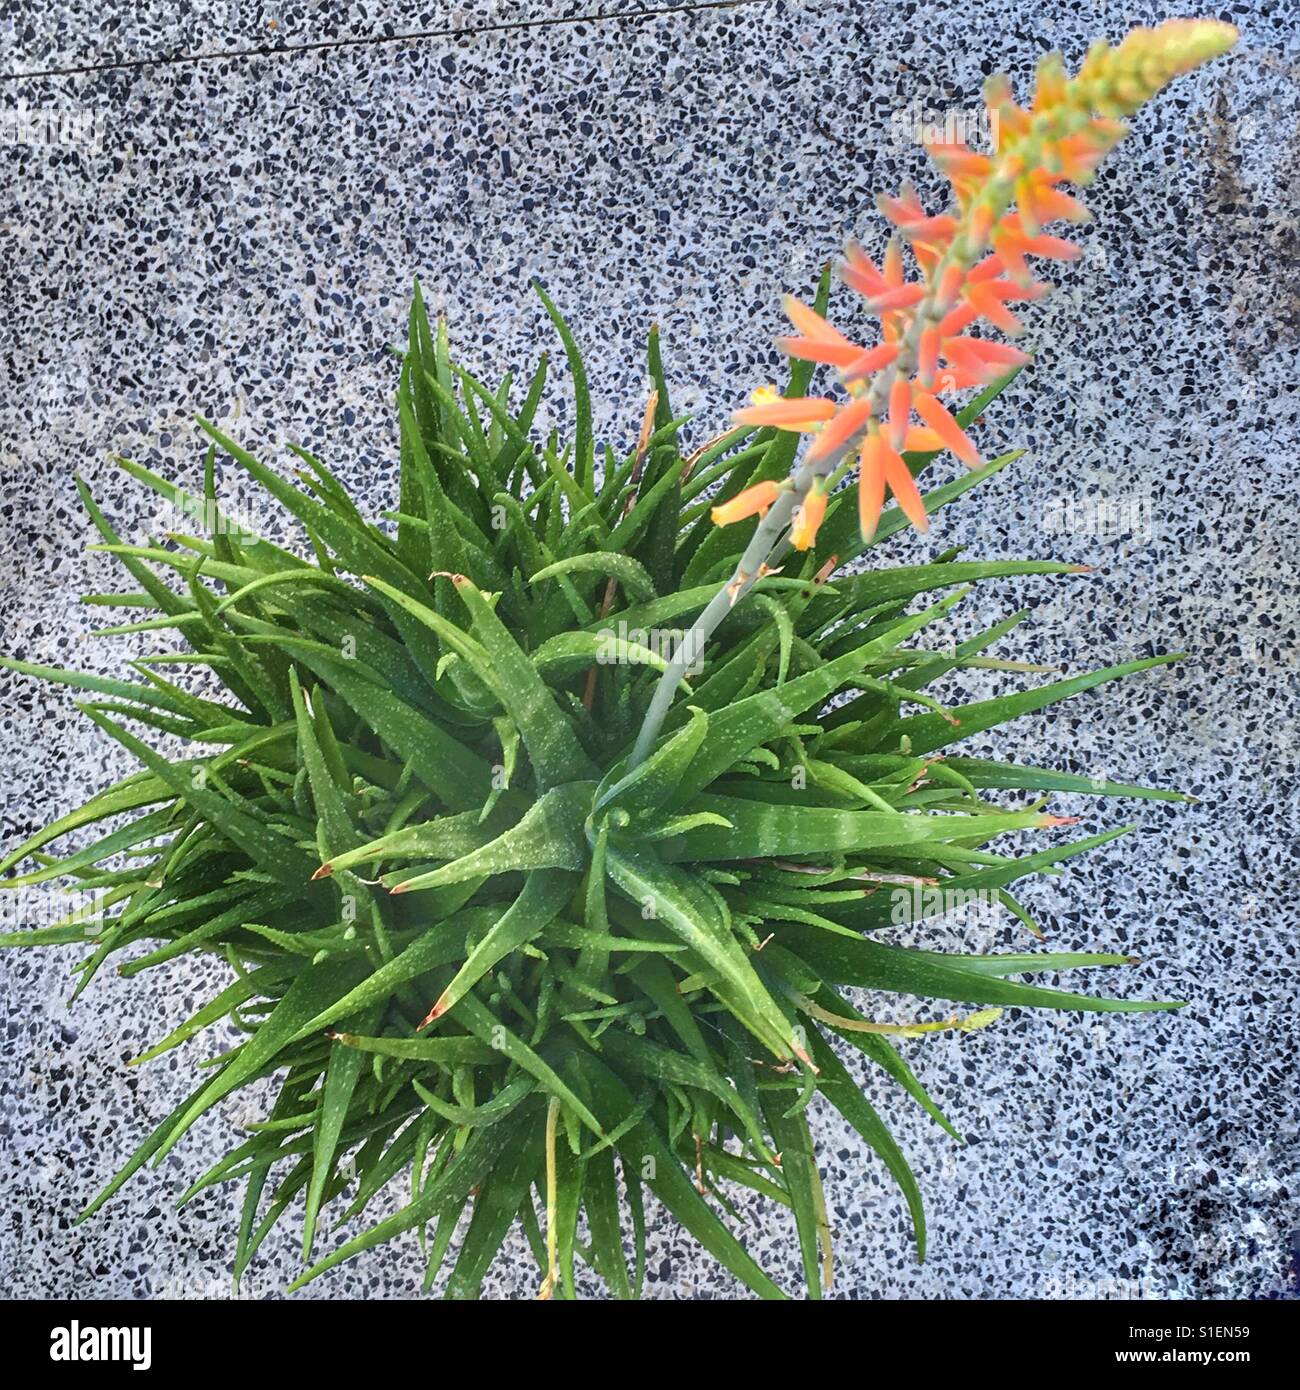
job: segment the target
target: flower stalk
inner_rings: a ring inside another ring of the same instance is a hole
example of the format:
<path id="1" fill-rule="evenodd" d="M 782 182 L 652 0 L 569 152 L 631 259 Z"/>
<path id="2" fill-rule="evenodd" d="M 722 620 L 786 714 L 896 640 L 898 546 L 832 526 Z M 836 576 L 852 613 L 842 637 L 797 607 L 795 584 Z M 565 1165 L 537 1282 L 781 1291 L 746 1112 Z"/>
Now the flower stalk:
<path id="1" fill-rule="evenodd" d="M 810 550 L 833 493 L 848 475 L 854 455 L 859 458 L 858 507 L 863 541 L 873 538 L 887 485 L 916 529 L 928 528 L 926 509 L 902 454 L 911 445 L 917 452 L 951 451 L 970 469 L 982 465 L 978 451 L 938 396 L 944 392 L 988 385 L 1029 360 L 1017 347 L 963 332 L 981 320 L 1013 336 L 1023 328 L 1005 303 L 1041 298 L 1051 286 L 1034 280 L 1025 256 L 1062 260 L 1077 259 L 1079 247 L 1041 231 L 1048 221 L 1088 221 L 1086 208 L 1057 185 L 1089 183 L 1100 160 L 1128 132 L 1123 120 L 1176 76 L 1227 50 L 1237 38 L 1233 26 L 1216 21 L 1172 20 L 1153 29 L 1135 28 L 1117 48 L 1101 41 L 1093 45 L 1077 77 L 1068 79 L 1059 52 L 1041 59 L 1031 108 L 1017 106 L 1006 77 L 989 78 L 984 97 L 998 134 L 995 151 L 983 156 L 956 142 L 926 146 L 955 191 L 956 215 L 928 216 L 912 188 L 878 201 L 896 228 L 881 271 L 854 245 L 840 273 L 881 320 L 882 343 L 869 349 L 852 343 L 813 310 L 791 298 L 785 304 L 798 335 L 778 340 L 787 355 L 836 366 L 850 400 L 844 406 L 823 397 L 781 398 L 768 388 L 736 416 L 737 423 L 800 431 L 814 437 L 784 484 L 759 483 L 713 511 L 720 526 L 759 513 L 761 520 L 739 563 L 681 642 L 657 686 L 629 762 L 633 769 L 650 756 L 686 669 L 728 613 L 790 549 Z M 922 273 L 919 282 L 903 281 L 900 238 L 908 242 Z"/>

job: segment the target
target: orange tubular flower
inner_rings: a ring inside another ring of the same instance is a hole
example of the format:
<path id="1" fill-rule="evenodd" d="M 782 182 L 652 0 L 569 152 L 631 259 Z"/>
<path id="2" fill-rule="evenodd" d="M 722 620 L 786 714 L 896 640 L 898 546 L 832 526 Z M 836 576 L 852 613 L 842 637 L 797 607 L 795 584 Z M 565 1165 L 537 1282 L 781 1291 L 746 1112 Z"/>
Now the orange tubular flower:
<path id="1" fill-rule="evenodd" d="M 919 379 L 917 383 L 922 389 L 929 389 L 931 393 L 937 395 L 947 392 L 955 392 L 983 386 L 998 378 L 985 369 L 977 373 L 956 365 L 950 365 L 943 368 L 936 376 L 932 385 L 927 388 L 924 382 Z"/>
<path id="2" fill-rule="evenodd" d="M 860 530 L 863 539 L 868 541 L 874 538 L 885 496 L 885 472 L 881 453 L 887 446 L 879 433 L 872 433 L 864 440 L 860 457 L 858 501 Z"/>
<path id="3" fill-rule="evenodd" d="M 901 249 L 893 242 L 887 251 L 883 271 L 879 270 L 856 242 L 846 248 L 846 259 L 840 270 L 841 279 L 865 298 L 869 311 L 882 317 L 882 326 L 887 337 L 896 336 L 900 311 L 910 308 L 925 297 L 925 285 L 918 283 L 904 283 Z"/>
<path id="4" fill-rule="evenodd" d="M 808 397 L 785 398 L 763 392 L 755 392 L 755 404 L 735 412 L 733 418 L 739 425 L 769 426 L 799 432 L 812 432 L 824 422 L 834 417 L 838 409 L 834 401 L 826 398 Z"/>
<path id="5" fill-rule="evenodd" d="M 923 500 L 907 465 L 896 451 L 887 446 L 881 451 L 886 480 L 900 507 L 913 525 L 921 532 L 927 531 L 929 524 Z"/>
<path id="6" fill-rule="evenodd" d="M 1091 215 L 1080 201 L 1052 187 L 1063 176 L 1042 170 L 1035 170 L 1019 178 L 1016 185 L 1016 196 L 1022 223 L 1030 236 L 1038 236 L 1043 224 L 1059 220 L 1083 223 L 1091 220 Z"/>
<path id="7" fill-rule="evenodd" d="M 813 464 L 829 458 L 851 441 L 866 425 L 871 415 L 871 400 L 865 396 L 859 396 L 837 412 L 833 420 L 822 429 L 808 451 L 808 461 Z"/>
<path id="8" fill-rule="evenodd" d="M 915 454 L 938 453 L 946 447 L 937 432 L 927 427 L 913 426 L 908 428 L 902 452 Z"/>
<path id="9" fill-rule="evenodd" d="M 959 336 L 942 339 L 943 355 L 948 362 L 968 375 L 986 382 L 994 381 L 1011 370 L 1026 365 L 1030 359 L 1027 354 L 1011 345 L 981 338 Z"/>
<path id="10" fill-rule="evenodd" d="M 756 514 L 762 518 L 783 490 L 783 485 L 775 482 L 766 481 L 755 484 L 728 501 L 712 508 L 711 516 L 715 525 L 728 525 Z"/>
<path id="11" fill-rule="evenodd" d="M 1058 237 L 1045 235 L 1031 236 L 1023 230 L 1020 217 L 1014 213 L 1008 213 L 992 231 L 992 241 L 996 254 L 995 258 L 1012 278 L 1028 284 L 1033 277 L 1025 259 L 1025 255 L 1062 260 L 1075 260 L 1083 253 L 1077 245 Z"/>
<path id="12" fill-rule="evenodd" d="M 899 349 L 896 343 L 883 343 L 873 348 L 864 350 L 859 356 L 843 368 L 842 374 L 847 382 L 863 379 L 891 364 L 897 357 Z"/>
<path id="13" fill-rule="evenodd" d="M 945 446 L 970 468 L 979 468 L 982 462 L 978 451 L 950 413 L 934 396 L 922 390 L 914 390 L 912 394 L 912 405 L 924 421 L 942 440 Z"/>
<path id="14" fill-rule="evenodd" d="M 905 437 L 912 406 L 912 391 L 910 383 L 902 376 L 895 378 L 890 390 L 889 405 L 890 444 L 895 450 L 902 447 Z"/>
<path id="15" fill-rule="evenodd" d="M 792 296 L 786 296 L 784 302 L 787 315 L 800 335 L 777 338 L 777 346 L 788 356 L 832 365 L 843 368 L 853 364 L 864 355 L 865 350 L 845 337 L 819 314 Z"/>
<path id="16" fill-rule="evenodd" d="M 960 224 L 952 216 L 928 216 L 914 189 L 908 185 L 896 199 L 882 194 L 877 201 L 879 208 L 908 240 L 927 279 L 931 276 L 941 261 Z"/>
<path id="17" fill-rule="evenodd" d="M 945 314 L 939 325 L 940 334 L 945 338 L 959 332 L 982 317 L 1004 332 L 1014 335 L 1023 330 L 1023 324 L 1003 307 L 1005 303 L 1038 299 L 1048 292 L 1049 287 L 1030 278 L 1020 281 L 997 278 L 1000 261 L 998 257 L 990 257 L 967 274 L 959 289 L 961 301 Z"/>
<path id="18" fill-rule="evenodd" d="M 790 535 L 790 542 L 796 550 L 805 551 L 811 548 L 826 512 L 827 504 L 827 494 L 815 486 L 807 495 L 800 507 L 796 510 Z"/>
<path id="19" fill-rule="evenodd" d="M 926 142 L 927 152 L 952 184 L 960 206 L 966 208 L 993 175 L 993 162 L 990 157 L 972 151 L 961 141 L 943 142 Z"/>
<path id="20" fill-rule="evenodd" d="M 869 540 L 875 536 L 887 484 L 905 515 L 919 531 L 925 532 L 929 525 L 924 503 L 906 462 L 881 433 L 872 432 L 865 441 L 861 452 L 858 502 L 860 527 L 864 539 Z M 907 443 L 910 450 L 914 444 L 912 434 L 923 435 L 925 431 L 909 432 Z"/>

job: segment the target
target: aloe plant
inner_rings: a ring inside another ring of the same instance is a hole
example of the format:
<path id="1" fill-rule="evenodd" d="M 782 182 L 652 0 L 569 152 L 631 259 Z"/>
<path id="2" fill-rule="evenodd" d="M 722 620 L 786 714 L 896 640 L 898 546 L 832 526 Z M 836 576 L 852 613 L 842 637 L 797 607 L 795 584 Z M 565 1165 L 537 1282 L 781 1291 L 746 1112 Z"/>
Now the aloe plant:
<path id="1" fill-rule="evenodd" d="M 648 1222 L 667 1212 L 756 1295 L 784 1296 L 735 1234 L 728 1188 L 746 1189 L 792 1210 L 810 1297 L 830 1283 L 830 1232 L 807 1106 L 822 1094 L 896 1180 L 924 1255 L 922 1198 L 905 1157 L 841 1057 L 850 1048 L 955 1135 L 895 1043 L 942 1029 L 983 1029 L 1009 1006 L 1117 1013 L 1178 1006 L 1062 992 L 1018 976 L 1127 963 L 1119 954 L 1030 952 L 973 956 L 892 944 L 887 929 L 982 895 L 1034 928 L 1012 887 L 1124 831 L 1008 853 L 992 841 L 1070 824 L 1070 818 L 1000 804 L 999 793 L 1060 791 L 1177 800 L 1178 794 L 947 751 L 961 740 L 1173 657 L 1135 661 L 965 704 L 939 703 L 935 682 L 970 669 L 1024 669 L 986 654 L 1022 614 L 947 649 L 926 640 L 975 585 L 1011 576 L 1067 577 L 1082 567 L 1049 560 L 877 564 L 882 544 L 1010 465 L 1014 451 L 919 493 L 914 484 L 1022 369 L 1003 352 L 952 346 L 960 384 L 983 388 L 945 423 L 924 403 L 928 431 L 883 414 L 903 370 L 929 402 L 940 343 L 924 333 L 957 306 L 948 266 L 975 267 L 980 249 L 965 231 L 927 264 L 936 229 L 905 206 L 901 224 L 925 272 L 921 296 L 886 298 L 884 320 L 888 381 L 850 372 L 851 421 L 822 412 L 812 447 L 796 461 L 813 362 L 849 363 L 827 322 L 829 275 L 788 344 L 796 363 L 776 413 L 689 449 L 650 333 L 651 398 L 634 449 L 597 448 L 582 358 L 569 327 L 544 293 L 576 390 L 573 439 L 534 437 L 547 359 L 523 391 L 485 385 L 453 358 L 445 321 L 429 322 L 417 285 L 397 384 L 400 496 L 378 523 L 365 517 L 327 464 L 302 449 L 292 483 L 208 421 L 204 494 L 195 496 L 129 459 L 126 473 L 206 525 L 144 546 L 125 545 L 79 479 L 93 525 L 138 588 L 86 599 L 137 616 L 105 633 L 176 632 L 189 650 L 133 661 L 134 680 L 109 680 L 2 658 L 8 669 L 81 689 L 80 709 L 141 767 L 4 856 L 5 890 L 71 882 L 95 907 L 3 938 L 3 945 L 81 945 L 76 996 L 111 958 L 132 978 L 200 951 L 227 959 L 232 981 L 139 1059 L 143 1063 L 224 1026 L 243 1039 L 196 1072 L 196 1084 L 83 1213 L 84 1221 L 227 1096 L 274 1076 L 278 1091 L 266 1119 L 195 1180 L 182 1201 L 230 1183 L 245 1186 L 234 1263 L 236 1281 L 289 1207 L 301 1205 L 303 1283 L 384 1241 L 417 1231 L 428 1288 L 450 1260 L 447 1294 L 471 1298 L 516 1220 L 532 1245 L 541 1295 L 572 1297 L 580 1259 L 620 1298 L 642 1291 Z M 1227 26 L 1208 25 L 1092 55 L 1087 101 L 1123 107 L 1231 41 Z M 218 458 L 239 468 L 296 522 L 305 544 L 289 549 L 247 531 L 221 509 Z M 410 1194 L 402 1208 L 314 1262 L 325 1215 L 353 1223 L 395 1182 Z M 836 460 L 862 441 L 901 504 L 873 514 Z M 227 694 L 212 701 L 162 673 L 173 661 L 209 666 Z M 882 995 L 920 999 L 913 1023 L 880 1022 Z M 1004 188 L 980 235 L 998 245 L 1011 199 Z M 100 837 L 57 858 L 48 847 L 91 826 Z M 1030 243 L 993 254 L 1041 254 L 1050 240 L 1016 226 Z M 1049 59 L 1039 86 L 1060 96 L 1059 66 Z M 156 751 L 153 732 L 182 741 L 184 757 Z M 998 87 L 1004 127 L 1025 138 Z"/>

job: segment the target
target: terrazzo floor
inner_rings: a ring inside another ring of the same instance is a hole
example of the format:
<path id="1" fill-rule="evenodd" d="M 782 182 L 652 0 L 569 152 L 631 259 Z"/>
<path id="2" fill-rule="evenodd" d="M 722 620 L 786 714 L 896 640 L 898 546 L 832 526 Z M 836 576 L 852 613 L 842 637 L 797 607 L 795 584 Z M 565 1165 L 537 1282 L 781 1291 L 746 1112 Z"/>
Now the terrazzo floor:
<path id="1" fill-rule="evenodd" d="M 643 333 L 658 321 L 678 402 L 706 438 L 750 387 L 774 374 L 780 292 L 803 289 L 849 234 L 880 240 L 872 193 L 908 177 L 936 186 L 899 112 L 973 110 L 983 75 L 1005 68 L 1023 83 L 1040 53 L 1057 45 L 1076 63 L 1088 41 L 1182 8 L 1038 0 L 1009 15 L 1006 5 L 760 0 L 721 6 L 480 0 L 454 6 L 54 3 L 40 9 L 0 0 L 0 110 L 83 116 L 68 143 L 25 143 L 0 126 L 0 650 L 38 661 L 119 672 L 125 646 L 95 639 L 80 591 L 113 586 L 75 499 L 79 471 L 126 536 L 148 536 L 160 519 L 108 459 L 113 452 L 192 479 L 202 458 L 189 417 L 202 410 L 276 462 L 294 440 L 322 454 L 378 511 L 394 504 L 393 362 L 412 277 L 448 315 L 461 357 L 489 379 L 528 368 L 552 337 L 528 281 L 541 277 L 590 350 L 601 433 L 622 446 L 634 438 L 643 401 Z M 1292 520 L 1300 406 L 1300 32 L 1288 7 L 1251 0 L 1221 11 L 1243 30 L 1239 49 L 1148 106 L 1087 197 L 1097 217 L 1054 297 L 1028 311 L 1037 362 L 990 415 L 985 441 L 1026 447 L 1027 456 L 893 558 L 966 545 L 968 557 L 1058 556 L 1098 567 L 1086 579 L 1003 583 L 970 628 L 1023 605 L 1032 615 L 1003 653 L 1072 670 L 1170 649 L 1189 659 L 1016 724 L 995 746 L 1024 761 L 1183 788 L 1200 799 L 1191 806 L 1055 798 L 1089 832 L 1132 819 L 1137 832 L 1025 893 L 1057 949 L 1120 949 L 1143 959 L 1113 989 L 1190 1000 L 1180 1014 L 1106 1018 L 1010 1013 L 995 1030 L 910 1043 L 909 1059 L 968 1140 L 960 1150 L 894 1093 L 878 1097 L 928 1197 L 931 1256 L 917 1266 L 898 1194 L 853 1137 L 822 1114 L 819 1148 L 839 1251 L 838 1295 L 859 1298 L 1294 1297 L 1298 1256 L 1296 790 L 1300 543 Z M 129 1069 L 126 1060 L 191 1012 L 213 967 L 176 967 L 143 985 L 105 976 L 69 1011 L 66 953 L 0 958 L 0 1291 L 10 1297 L 227 1297 L 235 1207 L 220 1194 L 172 1209 L 242 1108 L 225 1106 L 86 1226 L 71 1218 L 187 1089 L 187 1056 Z M 127 768 L 74 710 L 71 694 L 0 674 L 1 845 L 13 844 Z M 651 1297 L 735 1298 L 744 1292 L 665 1221 L 651 1224 Z M 418 1252 L 402 1239 L 331 1273 L 301 1296 L 405 1299 L 419 1288 Z M 746 1239 L 789 1288 L 799 1283 L 790 1225 L 756 1206 Z M 288 1228 L 270 1238 L 241 1296 L 276 1298 L 297 1269 Z M 520 1243 L 512 1243 L 487 1284 L 494 1297 L 533 1297 L 537 1276 Z M 1023 936 L 948 920 L 936 939 L 1024 947 Z"/>

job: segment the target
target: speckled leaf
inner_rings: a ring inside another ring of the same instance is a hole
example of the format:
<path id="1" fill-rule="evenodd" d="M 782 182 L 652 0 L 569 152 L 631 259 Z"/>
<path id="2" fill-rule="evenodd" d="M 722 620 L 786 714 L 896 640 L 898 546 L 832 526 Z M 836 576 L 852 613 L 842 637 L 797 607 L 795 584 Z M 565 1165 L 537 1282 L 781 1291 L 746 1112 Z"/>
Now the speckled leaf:
<path id="1" fill-rule="evenodd" d="M 460 882 L 481 875 L 545 869 L 567 869 L 577 872 L 586 867 L 581 822 L 590 804 L 592 786 L 588 783 L 576 783 L 552 789 L 528 810 L 516 825 L 481 847 L 436 870 L 404 880 L 392 891 L 408 893 Z"/>
<path id="2" fill-rule="evenodd" d="M 734 938 L 680 871 L 666 866 L 648 854 L 609 845 L 606 862 L 612 880 L 644 911 L 650 911 L 708 964 L 729 980 L 746 1005 L 741 1021 L 781 1059 L 792 1057 L 789 1022 L 768 993 Z"/>

